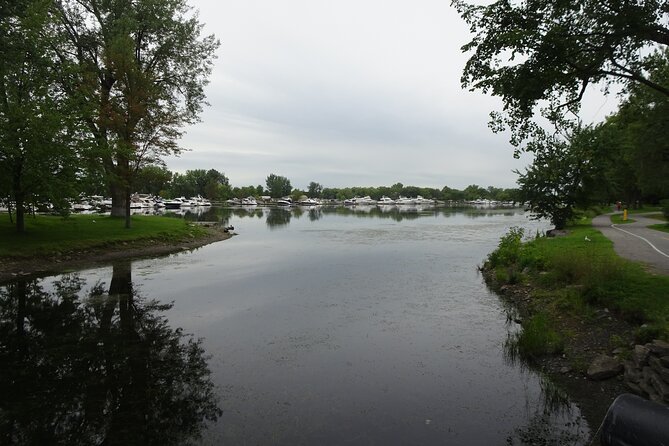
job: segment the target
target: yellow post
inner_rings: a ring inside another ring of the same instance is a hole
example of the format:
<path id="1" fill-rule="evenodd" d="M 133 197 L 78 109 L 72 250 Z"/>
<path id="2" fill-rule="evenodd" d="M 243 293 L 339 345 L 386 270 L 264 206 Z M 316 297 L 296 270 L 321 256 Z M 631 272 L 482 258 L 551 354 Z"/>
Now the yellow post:
<path id="1" fill-rule="evenodd" d="M 628 210 L 626 209 L 624 209 L 623 214 L 623 221 L 627 221 L 628 217 Z"/>

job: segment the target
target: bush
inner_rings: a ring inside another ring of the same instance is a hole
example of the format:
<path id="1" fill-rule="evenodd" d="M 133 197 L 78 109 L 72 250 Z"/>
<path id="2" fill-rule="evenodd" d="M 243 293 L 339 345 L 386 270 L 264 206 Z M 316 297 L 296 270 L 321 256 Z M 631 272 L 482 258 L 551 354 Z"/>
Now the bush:
<path id="1" fill-rule="evenodd" d="M 495 268 L 499 266 L 510 266 L 516 263 L 520 257 L 521 248 L 524 231 L 521 227 L 512 227 L 501 239 L 497 249 L 491 253 L 490 253 L 486 262 L 486 267 L 491 268 Z"/>
<path id="2" fill-rule="evenodd" d="M 564 347 L 564 341 L 561 337 L 549 324 L 549 318 L 547 314 L 540 312 L 535 315 L 525 322 L 521 330 L 509 336 L 505 344 L 505 353 L 512 359 L 519 357 L 528 360 L 535 359 L 545 355 L 559 353 L 563 351 Z"/>

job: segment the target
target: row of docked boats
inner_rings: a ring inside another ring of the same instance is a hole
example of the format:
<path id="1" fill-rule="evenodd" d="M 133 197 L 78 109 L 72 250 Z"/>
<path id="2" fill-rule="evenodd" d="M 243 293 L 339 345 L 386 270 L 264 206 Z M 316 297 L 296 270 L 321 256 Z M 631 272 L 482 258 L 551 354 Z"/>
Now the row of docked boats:
<path id="1" fill-rule="evenodd" d="M 296 204 L 300 206 L 319 206 L 323 204 L 320 200 L 305 197 L 297 202 L 293 202 L 292 197 L 285 197 L 277 199 L 271 199 L 267 197 L 262 200 L 262 205 L 292 206 Z M 226 201 L 227 205 L 238 206 L 256 206 L 260 204 L 253 196 L 241 199 L 231 199 Z"/>
<path id="2" fill-rule="evenodd" d="M 189 198 L 181 197 L 173 199 L 166 199 L 146 194 L 136 194 L 131 195 L 130 202 L 130 209 L 161 209 L 159 208 L 173 209 L 203 207 L 211 206 L 211 202 L 200 196 Z M 112 199 L 93 195 L 94 196 L 81 197 L 70 205 L 71 209 L 76 212 L 92 211 L 97 210 L 104 210 L 112 207 Z"/>
<path id="3" fill-rule="evenodd" d="M 435 200 L 423 198 L 423 197 L 419 195 L 413 198 L 400 196 L 397 200 L 383 195 L 379 200 L 373 200 L 370 196 L 360 197 L 355 197 L 344 201 L 344 204 L 350 206 L 365 205 L 369 206 L 372 205 L 397 205 L 402 206 L 433 205 L 437 202 Z"/>

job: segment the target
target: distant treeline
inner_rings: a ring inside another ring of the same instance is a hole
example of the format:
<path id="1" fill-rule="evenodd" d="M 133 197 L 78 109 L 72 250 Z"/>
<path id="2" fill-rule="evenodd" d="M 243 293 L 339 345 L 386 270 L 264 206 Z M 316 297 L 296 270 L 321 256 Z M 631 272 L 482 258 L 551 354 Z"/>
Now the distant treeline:
<path id="1" fill-rule="evenodd" d="M 154 166 L 146 166 L 137 173 L 133 186 L 133 191 L 165 197 L 189 197 L 199 195 L 214 201 L 223 201 L 234 198 L 270 196 L 276 198 L 290 195 L 296 200 L 303 195 L 313 198 L 342 200 L 359 196 L 369 196 L 376 201 L 384 195 L 395 199 L 400 196 L 411 197 L 421 196 L 425 198 L 447 201 L 459 201 L 483 199 L 502 201 L 519 201 L 518 189 L 509 188 L 505 189 L 492 186 L 484 187 L 474 184 L 467 186 L 463 191 L 446 186 L 441 189 L 413 186 L 406 186 L 399 182 L 389 186 L 332 188 L 323 186 L 316 182 L 311 182 L 306 190 L 292 187 L 288 178 L 273 174 L 268 175 L 265 185 L 232 186 L 225 174 L 213 169 L 201 169 L 189 170 L 182 174 L 170 171 L 164 167 Z M 96 186 L 85 191 L 89 194 L 102 195 L 104 184 Z"/>

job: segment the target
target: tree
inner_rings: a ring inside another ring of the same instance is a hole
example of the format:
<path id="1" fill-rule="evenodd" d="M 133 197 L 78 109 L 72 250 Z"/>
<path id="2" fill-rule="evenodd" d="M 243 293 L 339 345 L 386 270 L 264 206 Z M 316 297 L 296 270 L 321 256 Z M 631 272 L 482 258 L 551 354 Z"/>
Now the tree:
<path id="1" fill-rule="evenodd" d="M 597 168 L 592 151 L 593 143 L 592 139 L 593 133 L 590 129 L 574 129 L 568 137 L 564 138 L 554 134 L 544 133 L 543 138 L 535 138 L 532 142 L 532 150 L 535 155 L 533 162 L 523 173 L 516 171 L 519 175 L 520 194 L 522 201 L 527 201 L 535 219 L 548 218 L 556 229 L 563 229 L 574 216 L 576 206 L 585 206 L 588 202 L 588 196 L 584 187 L 584 181 L 594 175 L 593 171 Z"/>
<path id="2" fill-rule="evenodd" d="M 172 178 L 172 172 L 163 166 L 151 165 L 146 165 L 138 170 L 134 180 L 135 192 L 146 193 L 156 196 L 160 196 L 161 192 L 167 189 Z"/>
<path id="3" fill-rule="evenodd" d="M 669 128 L 669 96 L 661 94 L 656 91 L 633 85 L 630 89 L 630 95 L 622 104 L 617 115 L 620 124 L 625 129 L 623 139 L 626 146 L 629 163 L 636 175 L 638 188 L 647 197 L 658 199 L 669 197 L 669 141 L 666 136 Z M 650 80 L 669 84 L 669 50 L 666 50 L 662 61 L 658 61 L 658 67 L 651 73 Z"/>
<path id="4" fill-rule="evenodd" d="M 308 193 L 309 197 L 314 198 L 320 198 L 323 191 L 323 186 L 316 182 L 310 182 L 308 189 Z"/>
<path id="5" fill-rule="evenodd" d="M 59 44 L 58 37 L 53 31 L 53 23 L 49 1 L 30 0 L 0 2 L 0 9 L 3 17 L 0 23 L 0 174 L 3 178 L 4 189 L 11 195 L 16 213 L 16 228 L 18 232 L 25 232 L 25 210 L 29 201 L 49 201 L 63 206 L 65 198 L 73 194 L 72 184 L 75 179 L 75 165 L 72 144 L 76 131 L 68 117 L 71 105 L 70 99 L 53 85 L 57 75 L 69 73 L 69 67 L 56 59 L 53 48 Z"/>
<path id="6" fill-rule="evenodd" d="M 126 215 L 126 226 L 130 225 L 129 198 L 135 174 L 145 163 L 154 163 L 166 155 L 179 153 L 181 149 L 177 144 L 184 126 L 197 122 L 205 98 L 204 90 L 218 43 L 213 36 L 201 37 L 202 25 L 183 0 L 175 0 L 160 2 L 150 0 L 101 2 L 97 0 L 56 0 L 62 33 L 68 38 L 68 44 L 59 48 L 59 57 L 63 60 L 70 60 L 78 66 L 77 76 L 62 79 L 62 83 L 69 93 L 80 100 L 80 119 L 87 127 L 92 149 L 89 155 L 100 161 L 105 170 L 112 199 L 112 215 Z"/>
<path id="7" fill-rule="evenodd" d="M 272 173 L 266 179 L 266 183 L 267 189 L 269 193 L 272 198 L 278 198 L 289 195 L 292 191 L 292 187 L 289 179 L 283 176 L 278 176 Z"/>
<path id="8" fill-rule="evenodd" d="M 531 119 L 536 105 L 543 101 L 548 104 L 544 114 L 551 120 L 563 114 L 565 110 L 577 111 L 579 103 L 588 86 L 602 81 L 608 84 L 618 82 L 628 86 L 643 85 L 669 97 L 669 83 L 650 78 L 649 73 L 657 65 L 657 55 L 650 52 L 652 48 L 666 48 L 669 44 L 668 9 L 666 0 L 631 2 L 624 0 L 587 0 L 576 2 L 556 2 L 549 0 L 526 0 L 512 3 L 507 0 L 499 0 L 487 5 L 469 4 L 462 0 L 452 0 L 452 4 L 468 24 L 475 37 L 461 49 L 465 52 L 473 51 L 466 65 L 461 79 L 464 87 L 480 90 L 502 98 L 505 114 L 493 114 L 492 130 L 500 130 L 509 125 L 514 131 L 511 142 L 518 147 L 532 131 Z"/>
<path id="9" fill-rule="evenodd" d="M 463 192 L 465 199 L 471 201 L 487 197 L 487 192 L 485 188 L 482 187 L 475 184 L 473 184 L 466 187 Z"/>

